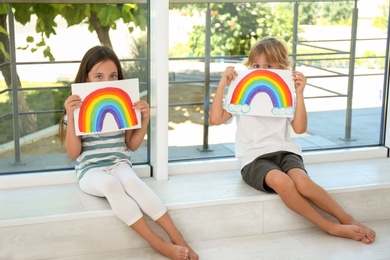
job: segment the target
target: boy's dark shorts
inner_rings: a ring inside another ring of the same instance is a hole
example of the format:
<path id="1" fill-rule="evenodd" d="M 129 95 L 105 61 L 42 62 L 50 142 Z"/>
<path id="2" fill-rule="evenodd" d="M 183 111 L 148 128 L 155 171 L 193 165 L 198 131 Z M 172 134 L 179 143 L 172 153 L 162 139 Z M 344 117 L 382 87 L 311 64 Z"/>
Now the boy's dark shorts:
<path id="1" fill-rule="evenodd" d="M 266 154 L 258 157 L 250 163 L 243 167 L 241 171 L 242 178 L 247 184 L 261 191 L 270 192 L 274 192 L 274 190 L 269 187 L 265 184 L 265 177 L 270 170 L 277 169 L 285 173 L 294 168 L 300 168 L 306 172 L 303 161 L 302 157 L 296 154 L 289 152 L 281 151 L 277 152 Z"/>

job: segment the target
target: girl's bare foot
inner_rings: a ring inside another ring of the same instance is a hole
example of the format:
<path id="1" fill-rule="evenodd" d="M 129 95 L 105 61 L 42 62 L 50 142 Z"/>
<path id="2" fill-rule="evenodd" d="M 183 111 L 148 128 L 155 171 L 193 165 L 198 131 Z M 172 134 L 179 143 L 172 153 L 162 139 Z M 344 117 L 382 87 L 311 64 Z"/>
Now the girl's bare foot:
<path id="1" fill-rule="evenodd" d="M 198 260 L 199 258 L 199 256 L 190 248 L 189 247 L 188 259 L 191 260 Z"/>
<path id="2" fill-rule="evenodd" d="M 187 260 L 189 257 L 189 252 L 190 250 L 186 247 L 178 245 L 175 245 L 168 243 L 162 239 L 161 240 L 153 244 L 152 247 L 159 252 L 165 256 L 173 260 Z"/>
<path id="3" fill-rule="evenodd" d="M 172 241 L 172 243 L 176 245 L 185 247 L 189 249 L 188 254 L 188 259 L 191 260 L 198 260 L 199 258 L 199 257 L 192 248 L 188 245 L 186 241 L 181 237 L 181 238 L 176 241 Z"/>

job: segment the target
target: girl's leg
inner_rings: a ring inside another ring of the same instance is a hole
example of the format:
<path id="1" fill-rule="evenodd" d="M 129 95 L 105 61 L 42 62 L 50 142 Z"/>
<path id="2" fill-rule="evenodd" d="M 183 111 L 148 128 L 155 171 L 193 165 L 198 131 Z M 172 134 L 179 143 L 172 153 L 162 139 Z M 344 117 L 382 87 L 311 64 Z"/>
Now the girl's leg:
<path id="1" fill-rule="evenodd" d="M 172 259 L 188 259 L 188 249 L 186 247 L 173 245 L 165 241 L 154 233 L 150 228 L 144 218 L 136 202 L 126 194 L 121 183 L 118 178 L 110 175 L 102 171 L 92 170 L 85 174 L 83 178 L 80 181 L 80 188 L 87 193 L 95 196 L 106 197 L 110 204 L 115 214 L 124 222 L 131 227 L 142 237 L 156 250 L 162 254 Z"/>
<path id="2" fill-rule="evenodd" d="M 343 237 L 350 238 L 356 240 L 360 240 L 364 238 L 365 234 L 363 228 L 355 225 L 342 225 L 331 221 L 327 219 L 318 212 L 298 191 L 294 183 L 290 177 L 284 173 L 278 170 L 271 170 L 266 176 L 265 181 L 267 185 L 277 192 L 285 204 L 292 210 L 310 221 L 326 232 L 333 235 Z"/>
<path id="3" fill-rule="evenodd" d="M 97 170 L 89 170 L 78 183 L 82 191 L 91 195 L 102 197 L 106 197 L 110 205 L 116 216 L 129 226 L 135 222 L 143 216 L 143 215 L 137 204 L 133 199 L 128 196 L 123 188 L 121 183 L 118 178 L 114 177 L 103 171 Z"/>
<path id="4" fill-rule="evenodd" d="M 131 198 L 137 202 L 142 211 L 155 221 L 157 219 L 161 217 L 167 211 L 165 206 L 157 195 L 147 186 L 145 182 L 140 179 L 132 168 L 128 164 L 122 163 L 115 167 L 113 175 L 119 179 L 125 191 Z"/>
<path id="5" fill-rule="evenodd" d="M 365 237 L 361 241 L 365 243 L 370 243 L 374 241 L 376 233 L 368 227 L 358 222 L 339 205 L 323 188 L 310 179 L 304 171 L 300 169 L 293 169 L 288 172 L 288 176 L 292 179 L 299 193 L 304 197 L 308 199 L 316 205 L 317 207 L 331 215 L 340 221 L 341 224 L 351 225 L 355 225 L 359 226 L 363 228 L 365 233 Z"/>
<path id="6" fill-rule="evenodd" d="M 166 231 L 170 238 L 173 244 L 178 245 L 185 247 L 189 249 L 188 254 L 188 259 L 192 260 L 196 260 L 200 258 L 199 257 L 192 249 L 187 243 L 180 232 L 174 224 L 167 211 L 163 216 L 156 220 L 157 223 Z"/>
<path id="7" fill-rule="evenodd" d="M 141 180 L 130 166 L 126 164 L 122 164 L 117 166 L 115 170 L 115 174 L 121 181 L 128 195 L 132 197 L 138 204 L 142 210 L 162 227 L 167 233 L 170 238 L 171 242 L 175 245 L 182 246 L 188 248 L 188 257 L 191 259 L 198 259 L 197 255 L 189 246 L 184 239 L 182 235 L 178 230 L 174 224 L 166 210 L 164 205 L 155 193 Z"/>
<path id="8" fill-rule="evenodd" d="M 152 231 L 144 218 L 142 218 L 130 226 L 142 237 L 156 250 L 165 256 L 171 259 L 180 260 L 178 259 L 187 260 L 189 257 L 189 250 L 187 247 L 168 243 L 162 238 L 157 235 Z"/>

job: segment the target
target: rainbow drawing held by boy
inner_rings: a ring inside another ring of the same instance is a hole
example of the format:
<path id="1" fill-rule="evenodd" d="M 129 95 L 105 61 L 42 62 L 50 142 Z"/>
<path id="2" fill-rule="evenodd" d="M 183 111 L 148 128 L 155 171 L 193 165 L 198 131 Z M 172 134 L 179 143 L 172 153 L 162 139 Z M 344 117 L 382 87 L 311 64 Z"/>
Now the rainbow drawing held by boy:
<path id="1" fill-rule="evenodd" d="M 64 142 L 66 151 L 70 157 L 76 159 L 76 172 L 81 190 L 88 194 L 101 197 L 106 197 L 116 216 L 134 230 L 156 250 L 163 255 L 171 259 L 199 259 L 198 255 L 192 250 L 174 224 L 161 200 L 157 196 L 137 175 L 131 166 L 130 151 L 135 151 L 141 145 L 148 127 L 150 115 L 150 109 L 148 103 L 141 100 L 133 103 L 133 109 L 141 111 L 141 124 L 139 128 L 81 135 L 76 135 L 74 111 L 83 106 L 84 101 L 77 95 L 70 95 L 65 101 L 64 105 L 65 109 L 62 121 L 64 123 L 64 115 L 68 116 L 66 128 L 60 123 L 60 136 Z M 75 79 L 75 83 L 95 82 L 97 83 L 107 81 L 122 80 L 124 77 L 118 57 L 109 47 L 96 46 L 88 50 L 81 61 L 79 69 Z M 171 241 L 169 243 L 152 231 L 142 213 L 147 214 L 150 218 L 160 225 L 168 235 Z"/>
<path id="2" fill-rule="evenodd" d="M 294 93 L 294 83 L 293 83 L 290 71 L 277 69 L 270 70 L 252 69 L 250 70 L 237 70 L 237 76 L 234 80 L 230 82 L 228 92 L 225 98 L 227 102 L 227 111 L 234 114 L 270 116 L 293 117 Z"/>
<path id="3" fill-rule="evenodd" d="M 311 180 L 306 172 L 302 157 L 301 146 L 290 139 L 290 125 L 297 134 L 305 133 L 307 126 L 307 115 L 304 100 L 304 89 L 306 85 L 306 78 L 302 73 L 295 71 L 291 72 L 295 90 L 295 104 L 293 117 L 263 116 L 228 113 L 227 102 L 223 102 L 225 88 L 239 75 L 233 66 L 229 66 L 223 73 L 214 96 L 210 111 L 209 122 L 215 125 L 219 125 L 228 121 L 234 116 L 237 124 L 235 147 L 235 155 L 242 164 L 241 172 L 243 180 L 249 185 L 261 191 L 268 192 L 276 192 L 290 209 L 307 219 L 329 234 L 361 241 L 366 244 L 373 242 L 376 236 L 375 231 L 357 221 L 350 215 L 321 187 Z M 251 69 L 277 69 L 288 70 L 291 65 L 285 43 L 273 37 L 266 37 L 253 45 L 250 51 L 246 66 Z M 336 218 L 339 222 L 334 222 L 321 215 L 312 204 Z"/>

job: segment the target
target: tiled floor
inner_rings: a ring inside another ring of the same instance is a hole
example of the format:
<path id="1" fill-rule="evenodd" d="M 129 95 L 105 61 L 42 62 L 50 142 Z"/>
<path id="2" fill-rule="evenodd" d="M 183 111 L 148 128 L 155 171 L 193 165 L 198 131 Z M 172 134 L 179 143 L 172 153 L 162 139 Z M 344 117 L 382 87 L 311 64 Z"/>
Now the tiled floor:
<path id="1" fill-rule="evenodd" d="M 190 245 L 199 255 L 201 260 L 301 260 L 385 260 L 390 259 L 390 220 L 379 221 L 364 223 L 377 230 L 377 238 L 374 243 L 367 245 L 360 242 L 330 236 L 317 229 L 313 228 L 284 232 L 280 232 L 256 236 L 250 236 L 230 238 L 215 240 L 201 241 L 190 243 Z M 103 252 L 95 253 L 93 249 L 84 255 L 60 257 L 61 258 L 51 258 L 49 254 L 46 259 L 81 260 L 166 260 L 165 258 L 149 247 L 145 247 L 141 249 L 118 250 L 102 253 Z M 7 260 L 34 259 L 33 257 L 28 257 L 28 253 L 23 254 L 21 250 L 18 258 L 13 258 L 9 254 Z M 0 259 L 2 254 L 0 251 Z"/>
<path id="2" fill-rule="evenodd" d="M 199 254 L 201 260 L 280 260 L 284 259 L 295 260 L 345 260 L 349 259 L 354 260 L 383 260 L 390 259 L 390 249 L 388 246 L 390 243 L 390 220 L 385 220 L 366 223 L 376 230 L 378 238 L 373 244 L 366 245 L 359 242 L 341 238 L 332 237 L 315 228 L 311 228 L 286 232 L 280 232 L 257 236 L 253 236 L 239 237 L 207 241 L 202 241 L 191 243 L 192 248 Z M 107 259 L 132 259 L 136 260 L 147 259 L 154 260 L 161 259 L 165 259 L 149 248 L 141 250 L 129 250 L 117 252 L 111 252 L 107 254 L 92 255 L 88 256 L 94 259 L 104 260 Z M 83 255 L 82 257 L 77 257 L 63 258 L 75 260 L 88 259 Z"/>
<path id="3" fill-rule="evenodd" d="M 378 238 L 373 244 L 367 245 L 351 240 L 333 237 L 326 234 L 315 228 L 302 229 L 293 231 L 272 233 L 258 236 L 241 237 L 217 240 L 196 242 L 192 245 L 197 252 L 205 259 L 221 260 L 226 259 L 238 260 L 255 259 L 305 259 L 312 260 L 316 259 L 320 260 L 345 259 L 364 260 L 368 259 L 373 260 L 386 259 L 390 259 L 390 249 L 388 246 L 390 243 L 390 220 L 380 221 L 365 223 L 376 230 Z"/>

